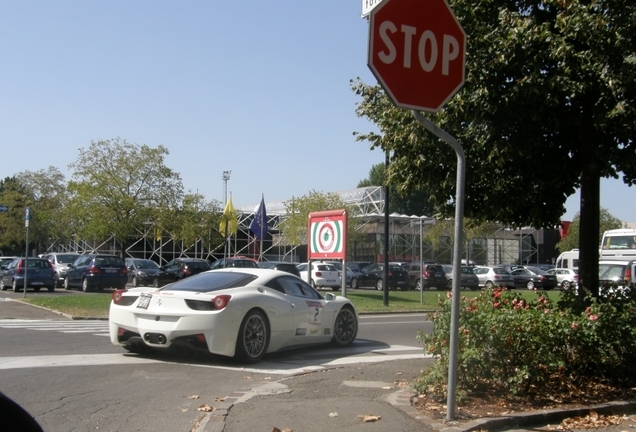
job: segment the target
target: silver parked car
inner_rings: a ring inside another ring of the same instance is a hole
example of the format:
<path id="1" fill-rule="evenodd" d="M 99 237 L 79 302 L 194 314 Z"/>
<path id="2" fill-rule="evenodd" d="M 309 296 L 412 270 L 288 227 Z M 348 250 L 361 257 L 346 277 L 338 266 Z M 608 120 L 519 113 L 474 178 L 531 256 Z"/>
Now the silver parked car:
<path id="1" fill-rule="evenodd" d="M 68 252 L 66 253 L 51 253 L 43 255 L 42 258 L 48 259 L 51 263 L 55 272 L 56 283 L 56 287 L 60 287 L 63 286 L 64 279 L 68 270 L 68 265 L 74 263 L 79 256 L 79 253 Z"/>
<path id="2" fill-rule="evenodd" d="M 503 267 L 480 266 L 473 269 L 479 280 L 479 286 L 489 288 L 500 286 L 511 288 L 515 288 L 515 282 L 513 276 Z"/>
<path id="3" fill-rule="evenodd" d="M 578 269 L 564 268 L 554 268 L 547 271 L 547 273 L 551 274 L 556 276 L 558 284 L 562 290 L 567 290 L 578 285 Z"/>

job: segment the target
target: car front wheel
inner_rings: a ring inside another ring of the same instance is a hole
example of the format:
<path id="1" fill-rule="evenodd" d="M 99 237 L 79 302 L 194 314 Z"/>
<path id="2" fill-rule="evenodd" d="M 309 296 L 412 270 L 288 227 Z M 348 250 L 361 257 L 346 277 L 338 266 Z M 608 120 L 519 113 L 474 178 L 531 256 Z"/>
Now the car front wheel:
<path id="1" fill-rule="evenodd" d="M 563 281 L 561 285 L 561 289 L 564 290 L 569 290 L 570 286 L 570 282 L 568 281 Z"/>
<path id="2" fill-rule="evenodd" d="M 70 285 L 68 277 L 65 277 L 64 280 L 63 285 L 65 290 L 69 290 L 70 289 Z"/>
<path id="3" fill-rule="evenodd" d="M 246 314 L 241 324 L 236 344 L 236 356 L 243 361 L 251 363 L 257 363 L 265 356 L 269 342 L 269 328 L 268 323 L 263 313 L 259 310 L 253 309 Z"/>
<path id="4" fill-rule="evenodd" d="M 383 281 L 382 279 L 378 279 L 376 282 L 376 289 L 379 291 L 383 291 Z"/>
<path id="5" fill-rule="evenodd" d="M 139 281 L 137 277 L 138 276 L 133 276 L 132 281 L 133 288 L 134 287 L 138 287 L 139 285 Z"/>
<path id="6" fill-rule="evenodd" d="M 156 276 L 154 279 L 153 277 L 153 284 L 152 282 L 153 287 L 158 288 L 159 286 L 159 280 Z"/>
<path id="7" fill-rule="evenodd" d="M 0 288 L 3 292 L 4 291 L 7 289 L 7 286 L 5 286 L 4 281 L 0 279 Z"/>
<path id="8" fill-rule="evenodd" d="M 349 307 L 344 306 L 338 313 L 334 326 L 334 335 L 331 342 L 334 345 L 338 347 L 345 347 L 351 345 L 356 337 L 358 326 L 357 319 L 353 310 Z"/>
<path id="9" fill-rule="evenodd" d="M 351 285 L 352 289 L 357 289 L 359 288 L 357 278 L 353 278 L 351 282 Z"/>
<path id="10" fill-rule="evenodd" d="M 417 279 L 415 285 L 415 290 L 417 290 L 421 291 L 422 289 L 422 284 L 421 279 Z"/>
<path id="11" fill-rule="evenodd" d="M 526 288 L 530 290 L 533 290 L 535 286 L 533 281 L 528 281 L 526 284 Z"/>

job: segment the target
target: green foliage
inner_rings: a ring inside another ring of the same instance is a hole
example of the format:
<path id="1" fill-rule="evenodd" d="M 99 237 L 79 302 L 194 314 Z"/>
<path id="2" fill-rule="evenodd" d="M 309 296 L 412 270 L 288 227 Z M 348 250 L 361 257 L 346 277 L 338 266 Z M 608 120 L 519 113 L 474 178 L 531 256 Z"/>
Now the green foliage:
<path id="1" fill-rule="evenodd" d="M 307 240 L 308 218 L 310 213 L 320 211 L 346 209 L 349 217 L 348 222 L 348 238 L 350 242 L 355 239 L 358 221 L 353 217 L 358 210 L 353 206 L 345 203 L 337 193 L 324 193 L 313 190 L 311 190 L 308 195 L 292 199 L 284 203 L 287 214 L 290 216 L 280 224 L 281 231 L 286 241 L 293 245 L 305 244 Z"/>
<path id="2" fill-rule="evenodd" d="M 146 145 L 130 144 L 124 140 L 117 138 L 113 140 L 93 141 L 87 149 L 81 149 L 76 161 L 68 166 L 74 170 L 73 179 L 68 186 L 71 197 L 68 207 L 74 217 L 71 223 L 75 233 L 85 238 L 97 237 L 102 238 L 112 235 L 122 243 L 122 250 L 130 236 L 140 227 L 159 218 L 158 212 L 171 213 L 170 209 L 176 209 L 183 195 L 183 189 L 180 176 L 164 165 L 164 158 L 169 152 L 163 145 L 153 149 Z"/>
<path id="3" fill-rule="evenodd" d="M 582 309 L 573 291 L 564 293 L 557 303 L 544 293 L 538 292 L 530 302 L 517 293 L 501 288 L 485 290 L 475 298 L 461 297 L 459 309 L 457 387 L 461 394 L 486 391 L 501 391 L 517 395 L 540 391 L 548 382 L 574 384 L 589 379 L 606 380 L 619 385 L 632 386 L 636 381 L 632 366 L 636 357 L 636 302 L 624 294 L 616 286 L 603 289 L 598 299 L 588 298 L 588 307 Z M 450 327 L 451 294 L 440 300 L 440 311 L 432 315 L 435 330 L 430 336 L 420 332 L 418 336 L 427 352 L 439 357 L 433 368 L 422 375 L 416 385 L 418 392 L 440 396 L 447 391 Z"/>
<path id="4" fill-rule="evenodd" d="M 574 217 L 572 222 L 570 225 L 567 235 L 557 243 L 556 248 L 562 252 L 569 251 L 575 248 L 579 248 L 580 224 L 580 213 L 577 213 Z M 602 236 L 605 231 L 614 229 L 623 228 L 623 222 L 611 215 L 608 210 L 604 208 L 600 208 L 599 234 L 598 239 L 598 244 L 601 245 Z"/>
<path id="5" fill-rule="evenodd" d="M 409 192 L 399 191 L 395 186 L 389 185 L 389 205 L 390 213 L 397 213 L 409 215 L 427 216 L 431 216 L 435 214 L 435 209 L 429 202 L 429 194 L 426 190 L 420 189 Z M 385 163 L 380 163 L 372 166 L 369 173 L 369 177 L 359 182 L 357 186 L 358 188 L 370 186 L 384 186 L 385 172 Z"/>

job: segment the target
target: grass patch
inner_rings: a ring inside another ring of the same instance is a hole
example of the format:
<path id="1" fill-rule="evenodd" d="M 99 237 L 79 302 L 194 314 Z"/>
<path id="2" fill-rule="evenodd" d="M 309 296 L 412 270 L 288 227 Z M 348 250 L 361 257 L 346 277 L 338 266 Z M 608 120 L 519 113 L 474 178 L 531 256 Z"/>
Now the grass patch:
<path id="1" fill-rule="evenodd" d="M 56 297 L 52 297 L 30 298 L 20 299 L 20 301 L 54 310 L 66 314 L 79 317 L 107 317 L 111 298 L 111 293 L 94 293 L 96 294 L 67 295 Z"/>
<path id="2" fill-rule="evenodd" d="M 384 306 L 383 301 L 383 293 L 379 291 L 365 291 L 357 290 L 355 291 L 348 289 L 347 296 L 357 308 L 358 312 L 374 313 L 391 312 L 413 312 L 425 310 L 429 311 L 439 309 L 439 296 L 446 297 L 448 291 L 424 291 L 423 295 L 418 291 L 389 291 L 389 306 Z M 537 295 L 532 291 L 517 291 L 519 295 L 528 301 L 536 299 Z M 462 291 L 461 295 L 468 298 L 477 297 L 482 291 Z M 560 291 L 551 291 L 546 293 L 551 300 L 558 301 L 560 295 Z"/>
<path id="3" fill-rule="evenodd" d="M 352 302 L 360 313 L 414 312 L 435 310 L 439 309 L 439 297 L 448 295 L 446 291 L 424 291 L 423 297 L 419 291 L 389 291 L 389 306 L 383 306 L 383 293 L 379 291 L 355 290 L 347 289 L 347 296 Z M 108 312 L 111 299 L 111 293 L 92 293 L 88 294 L 67 295 L 56 297 L 25 298 L 19 300 L 27 303 L 40 306 L 77 317 L 108 317 Z M 520 295 L 528 301 L 536 298 L 536 294 L 532 291 L 519 291 Z M 560 296 L 560 291 L 551 291 L 546 293 L 551 300 L 557 301 Z M 462 295 L 469 298 L 478 296 L 481 291 L 462 291 Z"/>

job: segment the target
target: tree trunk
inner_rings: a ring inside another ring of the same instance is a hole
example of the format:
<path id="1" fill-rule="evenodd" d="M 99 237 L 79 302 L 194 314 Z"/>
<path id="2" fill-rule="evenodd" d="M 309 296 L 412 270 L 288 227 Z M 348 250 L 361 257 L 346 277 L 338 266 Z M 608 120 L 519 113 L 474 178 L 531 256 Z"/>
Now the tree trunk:
<path id="1" fill-rule="evenodd" d="M 583 299 L 586 293 L 590 293 L 597 298 L 599 294 L 599 240 L 600 218 L 600 179 L 599 168 L 593 154 L 590 150 L 593 143 L 583 143 L 581 155 L 581 165 L 580 214 L 579 249 L 579 299 Z"/>

